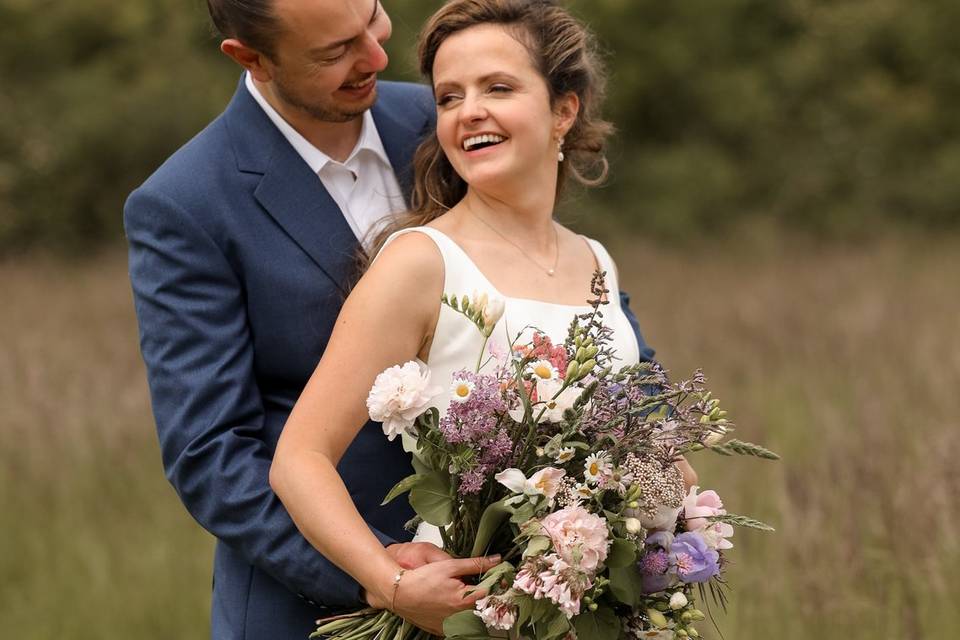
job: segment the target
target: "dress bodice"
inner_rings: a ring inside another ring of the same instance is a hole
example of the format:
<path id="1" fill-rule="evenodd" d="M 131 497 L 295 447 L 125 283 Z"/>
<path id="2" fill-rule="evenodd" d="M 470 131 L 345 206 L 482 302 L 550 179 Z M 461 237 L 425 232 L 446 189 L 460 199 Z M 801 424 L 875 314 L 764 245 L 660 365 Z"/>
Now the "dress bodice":
<path id="1" fill-rule="evenodd" d="M 438 321 L 426 363 L 430 367 L 432 383 L 444 387 L 446 394 L 437 406 L 443 411 L 448 404 L 452 374 L 463 369 L 475 370 L 480 357 L 488 363 L 481 371 L 486 372 L 494 366 L 488 355 L 497 351 L 505 353 L 510 343 L 525 344 L 531 342 L 534 330 L 544 334 L 556 345 L 562 344 L 574 315 L 591 311 L 590 305 L 566 305 L 531 299 L 505 296 L 491 283 L 464 250 L 448 236 L 435 228 L 422 226 L 398 231 L 389 237 L 384 246 L 400 235 L 415 232 L 421 233 L 432 239 L 442 256 L 445 271 L 443 291 L 447 296 L 469 296 L 472 300 L 477 293 L 500 298 L 505 302 L 504 314 L 497 324 L 484 352 L 484 337 L 474 324 L 465 317 L 445 304 L 441 304 Z M 640 355 L 636 335 L 621 306 L 616 271 L 612 260 L 602 243 L 586 238 L 600 269 L 606 272 L 606 288 L 611 292 L 608 304 L 602 307 L 603 321 L 612 331 L 614 352 L 620 366 L 638 363 Z"/>

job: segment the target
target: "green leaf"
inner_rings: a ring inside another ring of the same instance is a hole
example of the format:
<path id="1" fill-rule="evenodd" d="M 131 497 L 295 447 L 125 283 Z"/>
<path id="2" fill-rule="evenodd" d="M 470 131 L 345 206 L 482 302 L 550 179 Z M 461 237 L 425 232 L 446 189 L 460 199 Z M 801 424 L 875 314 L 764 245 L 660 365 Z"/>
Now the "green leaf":
<path id="1" fill-rule="evenodd" d="M 510 519 L 511 522 L 517 524 L 522 524 L 534 517 L 534 506 L 530 502 L 526 502 L 515 509 Z"/>
<path id="2" fill-rule="evenodd" d="M 481 581 L 476 585 L 469 588 L 468 594 L 478 590 L 486 590 L 487 592 L 507 574 L 511 574 L 508 580 L 512 581 L 512 575 L 514 568 L 510 562 L 504 561 L 487 571 Z"/>
<path id="3" fill-rule="evenodd" d="M 523 553 L 523 557 L 525 558 L 541 554 L 550 548 L 551 544 L 551 539 L 547 536 L 533 536 L 530 539 Z"/>
<path id="4" fill-rule="evenodd" d="M 534 601 L 534 602 L 531 614 L 531 623 L 536 623 L 550 614 L 551 612 L 556 610 L 555 606 L 545 599 L 540 599 Z"/>
<path id="5" fill-rule="evenodd" d="M 424 521 L 439 527 L 445 526 L 451 522 L 453 517 L 453 500 L 452 489 L 449 476 L 437 472 L 433 472 L 428 475 L 411 490 L 409 500 L 416 513 L 422 517 Z"/>
<path id="6" fill-rule="evenodd" d="M 605 563 L 608 568 L 617 568 L 629 566 L 635 561 L 636 555 L 636 548 L 635 544 L 625 539 L 620 538 L 616 538 L 612 544 Z"/>
<path id="7" fill-rule="evenodd" d="M 396 484 L 388 493 L 382 502 L 381 506 L 386 505 L 397 497 L 410 490 L 425 479 L 426 475 L 414 474 L 405 478 Z"/>
<path id="8" fill-rule="evenodd" d="M 485 554 L 489 543 L 496 531 L 503 522 L 513 511 L 512 507 L 508 506 L 505 502 L 510 498 L 505 498 L 486 507 L 480 519 L 476 536 L 471 555 L 475 557 Z"/>
<path id="9" fill-rule="evenodd" d="M 538 636 L 538 640 L 551 640 L 566 635 L 570 629 L 570 622 L 563 613 L 558 611 L 549 621 L 544 632 Z"/>
<path id="10" fill-rule="evenodd" d="M 620 633 L 620 620 L 609 607 L 601 606 L 594 612 L 586 612 L 574 617 L 574 626 L 578 640 L 617 640 Z"/>
<path id="11" fill-rule="evenodd" d="M 619 601 L 632 607 L 637 606 L 642 594 L 642 581 L 640 571 L 633 565 L 625 567 L 609 569 L 609 576 L 610 580 L 609 587 L 610 593 Z"/>
<path id="12" fill-rule="evenodd" d="M 518 629 L 529 620 L 533 612 L 534 602 L 531 596 L 514 597 L 514 601 L 518 607 L 518 611 L 516 623 Z"/>
<path id="13" fill-rule="evenodd" d="M 444 636 L 447 638 L 484 638 L 489 637 L 489 632 L 479 617 L 475 614 L 473 609 L 463 611 L 459 612 L 446 618 L 443 623 Z"/>

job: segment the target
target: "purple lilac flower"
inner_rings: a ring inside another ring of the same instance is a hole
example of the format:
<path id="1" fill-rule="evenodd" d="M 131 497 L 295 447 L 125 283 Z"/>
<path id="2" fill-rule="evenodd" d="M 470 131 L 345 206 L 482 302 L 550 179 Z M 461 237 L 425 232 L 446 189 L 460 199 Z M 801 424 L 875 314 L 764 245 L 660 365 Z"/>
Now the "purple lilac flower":
<path id="1" fill-rule="evenodd" d="M 680 580 L 686 583 L 706 582 L 712 577 L 719 574 L 719 555 L 717 551 L 710 548 L 702 537 L 696 532 L 686 532 L 679 535 L 674 539 L 670 552 L 670 562 Z"/>
<path id="2" fill-rule="evenodd" d="M 507 431 L 499 426 L 499 417 L 507 412 L 507 406 L 500 388 L 500 379 L 496 376 L 479 374 L 464 370 L 455 373 L 454 377 L 472 382 L 473 388 L 470 396 L 465 402 L 450 402 L 447 414 L 440 420 L 439 429 L 448 443 L 466 445 L 477 451 L 476 466 L 463 473 L 458 482 L 458 492 L 462 495 L 474 494 L 481 490 L 489 476 L 509 459 L 514 449 L 514 443 Z"/>
<path id="3" fill-rule="evenodd" d="M 476 444 L 489 437 L 496 427 L 498 420 L 497 414 L 504 414 L 507 409 L 500 390 L 500 382 L 496 377 L 463 370 L 453 374 L 456 378 L 468 380 L 474 385 L 470 398 L 464 402 L 453 402 L 449 405 L 447 413 L 441 420 L 439 427 L 445 438 L 450 444 Z"/>

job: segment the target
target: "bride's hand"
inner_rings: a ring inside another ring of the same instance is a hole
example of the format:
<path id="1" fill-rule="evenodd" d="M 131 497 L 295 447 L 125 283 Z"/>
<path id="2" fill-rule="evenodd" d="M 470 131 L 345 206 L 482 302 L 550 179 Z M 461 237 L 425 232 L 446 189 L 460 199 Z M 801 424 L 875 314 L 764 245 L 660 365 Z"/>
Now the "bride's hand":
<path id="1" fill-rule="evenodd" d="M 450 559 L 449 555 L 434 544 L 427 542 L 409 542 L 389 545 L 386 550 L 391 557 L 404 569 L 415 569 L 429 563 Z"/>
<path id="2" fill-rule="evenodd" d="M 500 563 L 499 556 L 441 560 L 404 572 L 395 593 L 392 578 L 389 584 L 377 590 L 379 595 L 369 594 L 370 605 L 379 608 L 387 608 L 418 627 L 438 636 L 443 636 L 443 620 L 459 611 L 472 608 L 477 600 L 485 596 L 485 592 L 463 582 L 460 577 L 481 574 Z"/>

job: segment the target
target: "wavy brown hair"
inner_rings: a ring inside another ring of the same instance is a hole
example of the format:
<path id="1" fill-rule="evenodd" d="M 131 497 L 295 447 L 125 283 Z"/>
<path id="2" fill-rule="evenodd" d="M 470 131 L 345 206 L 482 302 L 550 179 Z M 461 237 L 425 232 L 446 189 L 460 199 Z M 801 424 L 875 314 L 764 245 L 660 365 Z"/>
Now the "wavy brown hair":
<path id="1" fill-rule="evenodd" d="M 592 34 L 566 10 L 551 0 L 451 0 L 433 15 L 420 33 L 418 49 L 420 72 L 433 84 L 432 74 L 435 57 L 442 43 L 453 34 L 477 25 L 494 24 L 506 27 L 529 52 L 534 65 L 546 82 L 552 105 L 561 97 L 572 92 L 579 98 L 580 108 L 575 121 L 564 138 L 565 161 L 560 163 L 556 189 L 559 197 L 568 178 L 590 187 L 600 183 L 606 178 L 608 166 L 604 153 L 605 141 L 614 128 L 601 118 L 600 109 L 605 93 L 605 75 Z M 401 229 L 424 225 L 456 205 L 466 195 L 467 185 L 447 160 L 434 131 L 419 147 L 414 157 L 415 178 L 410 210 L 392 217 L 373 239 L 370 256 L 376 255 L 389 235 Z"/>

